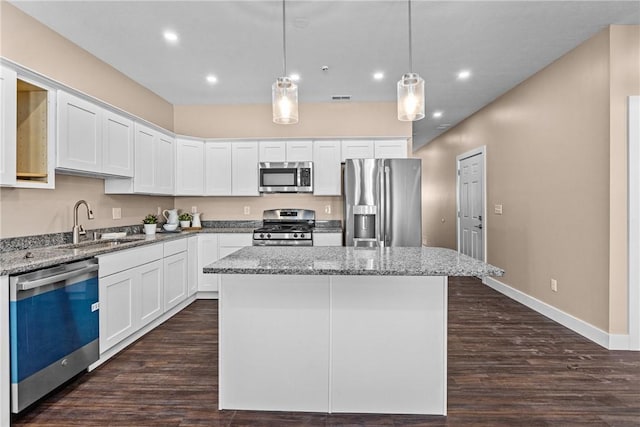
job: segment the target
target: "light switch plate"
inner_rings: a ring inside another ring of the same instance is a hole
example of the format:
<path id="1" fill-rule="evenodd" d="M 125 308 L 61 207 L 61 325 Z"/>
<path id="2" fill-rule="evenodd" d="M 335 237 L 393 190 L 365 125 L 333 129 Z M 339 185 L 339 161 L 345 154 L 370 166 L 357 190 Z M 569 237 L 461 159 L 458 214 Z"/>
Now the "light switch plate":
<path id="1" fill-rule="evenodd" d="M 121 212 L 121 208 L 112 208 L 112 219 L 116 220 L 122 218 Z"/>
<path id="2" fill-rule="evenodd" d="M 500 215 L 502 215 L 503 211 L 503 205 L 501 204 L 495 204 L 494 207 L 494 213 Z"/>

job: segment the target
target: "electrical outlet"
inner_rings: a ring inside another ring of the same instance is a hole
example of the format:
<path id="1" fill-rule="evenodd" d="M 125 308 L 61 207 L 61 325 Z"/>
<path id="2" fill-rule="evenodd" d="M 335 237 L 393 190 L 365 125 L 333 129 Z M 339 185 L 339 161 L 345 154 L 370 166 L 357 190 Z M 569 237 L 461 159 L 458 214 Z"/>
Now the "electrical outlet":
<path id="1" fill-rule="evenodd" d="M 325 205 L 324 212 L 327 214 L 331 214 L 331 205 Z"/>
<path id="2" fill-rule="evenodd" d="M 551 289 L 553 292 L 557 292 L 558 290 L 558 284 L 557 280 L 552 278 L 550 281 L 550 285 Z"/>
<path id="3" fill-rule="evenodd" d="M 503 205 L 501 204 L 495 204 L 494 207 L 494 213 L 500 215 L 502 215 L 503 211 Z"/>
<path id="4" fill-rule="evenodd" d="M 250 213 L 250 206 L 244 206 L 243 212 L 244 210 L 244 215 L 249 215 Z"/>
<path id="5" fill-rule="evenodd" d="M 192 206 L 191 209 L 191 213 L 197 213 L 197 206 Z"/>
<path id="6" fill-rule="evenodd" d="M 121 208 L 112 208 L 112 219 L 117 220 L 122 218 L 121 212 Z"/>
<path id="7" fill-rule="evenodd" d="M 162 214 L 162 208 L 159 206 L 157 206 L 157 216 L 161 216 Z"/>

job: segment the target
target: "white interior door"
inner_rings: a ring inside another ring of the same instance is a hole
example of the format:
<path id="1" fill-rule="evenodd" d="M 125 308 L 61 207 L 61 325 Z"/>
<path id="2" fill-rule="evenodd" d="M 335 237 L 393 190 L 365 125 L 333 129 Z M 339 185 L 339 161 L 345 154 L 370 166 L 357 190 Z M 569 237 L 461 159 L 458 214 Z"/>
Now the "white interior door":
<path id="1" fill-rule="evenodd" d="M 479 260 L 484 261 L 484 184 L 484 149 L 458 156 L 458 251 Z"/>

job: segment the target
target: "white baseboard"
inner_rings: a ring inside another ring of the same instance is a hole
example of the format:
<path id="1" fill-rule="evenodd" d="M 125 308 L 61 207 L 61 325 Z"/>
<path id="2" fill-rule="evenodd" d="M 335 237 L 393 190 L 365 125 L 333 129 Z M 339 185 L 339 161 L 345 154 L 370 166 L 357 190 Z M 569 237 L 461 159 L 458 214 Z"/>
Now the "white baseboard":
<path id="1" fill-rule="evenodd" d="M 492 277 L 485 277 L 482 282 L 497 291 L 543 315 L 548 318 L 560 324 L 603 347 L 612 350 L 630 350 L 629 335 L 615 334 L 610 334 L 553 306 L 541 301 L 507 285 Z"/>

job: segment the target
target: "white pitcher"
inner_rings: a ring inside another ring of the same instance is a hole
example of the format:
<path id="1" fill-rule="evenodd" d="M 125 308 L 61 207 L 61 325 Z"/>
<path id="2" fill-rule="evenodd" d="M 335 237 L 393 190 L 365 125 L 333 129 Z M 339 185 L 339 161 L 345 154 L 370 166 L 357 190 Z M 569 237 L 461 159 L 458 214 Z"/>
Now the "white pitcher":
<path id="1" fill-rule="evenodd" d="M 192 213 L 192 217 L 191 226 L 194 228 L 199 228 L 201 227 L 201 223 L 200 218 L 201 213 Z"/>
<path id="2" fill-rule="evenodd" d="M 178 214 L 177 209 L 172 209 L 168 210 L 164 210 L 162 213 L 163 217 L 165 218 L 167 223 L 172 224 L 178 224 L 179 220 L 178 219 Z"/>

